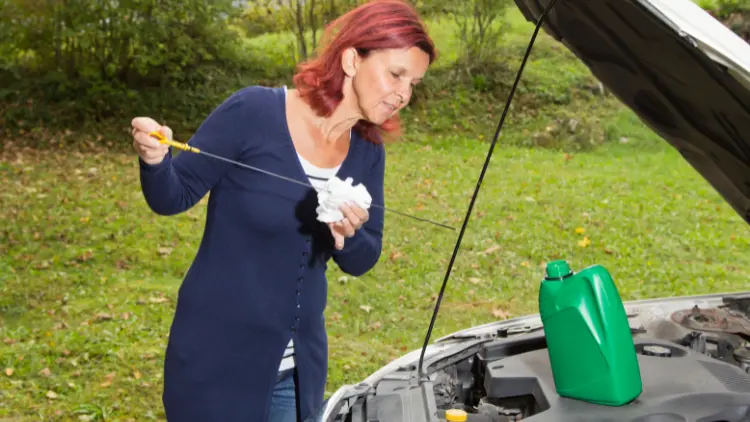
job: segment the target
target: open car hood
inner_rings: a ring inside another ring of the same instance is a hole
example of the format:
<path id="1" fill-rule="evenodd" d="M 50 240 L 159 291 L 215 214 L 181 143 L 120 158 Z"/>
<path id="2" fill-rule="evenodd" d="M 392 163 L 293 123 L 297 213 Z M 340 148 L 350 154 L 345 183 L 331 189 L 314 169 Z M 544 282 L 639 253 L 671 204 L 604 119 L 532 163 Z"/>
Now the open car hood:
<path id="1" fill-rule="evenodd" d="M 678 150 L 687 161 L 703 176 L 746 221 L 750 221 L 750 45 L 690 0 L 557 0 L 542 25 L 545 32 L 563 44 L 578 57 L 607 88 L 640 117 L 643 122 Z M 514 0 L 527 19 L 535 23 L 551 0 Z"/>

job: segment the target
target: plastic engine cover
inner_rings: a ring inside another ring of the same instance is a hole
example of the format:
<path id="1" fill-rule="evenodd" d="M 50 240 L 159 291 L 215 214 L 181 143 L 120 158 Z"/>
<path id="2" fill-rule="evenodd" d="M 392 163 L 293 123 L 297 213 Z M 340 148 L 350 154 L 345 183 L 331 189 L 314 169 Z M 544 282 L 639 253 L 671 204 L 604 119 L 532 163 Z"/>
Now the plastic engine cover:
<path id="1" fill-rule="evenodd" d="M 643 384 L 643 393 L 629 404 L 620 407 L 598 405 L 558 396 L 555 390 L 547 349 L 541 349 L 489 362 L 486 370 L 485 383 L 488 398 L 495 401 L 518 396 L 533 395 L 538 407 L 537 413 L 523 420 L 529 422 L 563 422 L 567 421 L 626 422 L 728 422 L 750 421 L 750 376 L 737 367 L 673 344 L 642 337 L 635 341 Z"/>

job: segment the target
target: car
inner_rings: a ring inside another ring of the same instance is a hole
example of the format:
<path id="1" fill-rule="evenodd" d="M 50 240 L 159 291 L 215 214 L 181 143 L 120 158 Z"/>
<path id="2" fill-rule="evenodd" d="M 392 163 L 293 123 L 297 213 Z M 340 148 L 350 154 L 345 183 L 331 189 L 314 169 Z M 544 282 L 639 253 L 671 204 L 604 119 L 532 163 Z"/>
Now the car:
<path id="1" fill-rule="evenodd" d="M 542 320 L 538 314 L 468 328 L 428 343 L 429 333 L 424 347 L 397 358 L 357 384 L 340 386 L 327 401 L 322 419 L 327 422 L 445 422 L 448 409 L 463 409 L 468 421 L 512 421 L 725 422 L 750 421 L 750 290 L 698 296 L 661 298 L 624 302 L 642 380 L 643 390 L 636 400 L 620 406 L 606 406 L 560 396 L 555 388 Z M 514 0 L 525 17 L 573 52 L 608 90 L 684 157 L 748 223 L 750 218 L 750 45 L 690 0 Z"/>

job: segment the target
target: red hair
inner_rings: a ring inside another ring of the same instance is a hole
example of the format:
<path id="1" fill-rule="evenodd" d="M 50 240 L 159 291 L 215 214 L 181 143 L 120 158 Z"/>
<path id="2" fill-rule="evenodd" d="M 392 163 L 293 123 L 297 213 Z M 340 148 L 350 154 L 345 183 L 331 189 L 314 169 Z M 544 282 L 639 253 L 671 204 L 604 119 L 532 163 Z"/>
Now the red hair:
<path id="1" fill-rule="evenodd" d="M 329 24 L 324 31 L 317 57 L 299 64 L 293 81 L 300 95 L 318 115 L 329 117 L 343 99 L 343 85 L 345 74 L 341 66 L 341 56 L 346 49 L 354 47 L 362 57 L 374 50 L 385 49 L 400 49 L 417 47 L 429 55 L 430 64 L 436 59 L 436 49 L 414 7 L 401 0 L 373 0 L 358 7 L 341 16 Z M 372 142 L 379 143 L 383 134 L 398 136 L 402 127 L 397 115 L 390 118 L 378 126 L 370 122 L 362 120 L 356 123 L 353 129 L 366 139 Z"/>

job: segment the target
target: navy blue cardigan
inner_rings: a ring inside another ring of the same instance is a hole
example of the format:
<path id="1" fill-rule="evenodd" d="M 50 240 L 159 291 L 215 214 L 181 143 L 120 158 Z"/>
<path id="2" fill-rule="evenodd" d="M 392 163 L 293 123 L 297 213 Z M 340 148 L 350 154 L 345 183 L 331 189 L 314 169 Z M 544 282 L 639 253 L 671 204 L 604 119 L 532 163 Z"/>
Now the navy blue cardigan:
<path id="1" fill-rule="evenodd" d="M 142 190 L 149 207 L 159 215 L 172 215 L 188 210 L 210 191 L 203 237 L 194 260 L 181 284 L 165 357 L 163 402 L 169 422 L 236 422 L 265 421 L 282 354 L 290 338 L 294 340 L 299 381 L 299 401 L 303 420 L 321 406 L 326 383 L 328 351 L 324 312 L 327 298 L 326 263 L 332 258 L 342 271 L 358 277 L 372 268 L 380 258 L 384 216 L 382 210 L 371 207 L 369 220 L 352 238 L 346 239 L 344 250 L 335 250 L 328 226 L 316 220 L 317 197 L 312 189 L 198 154 L 182 152 L 173 157 L 171 151 L 161 163 L 149 166 L 139 159 Z M 209 115 L 188 143 L 201 149 L 308 183 L 293 145 L 286 121 L 284 89 L 253 86 L 235 92 Z M 366 141 L 353 131 L 349 151 L 338 173 L 340 180 L 350 177 L 366 186 L 375 204 L 384 204 L 383 186 L 385 157 L 383 146 Z"/>

